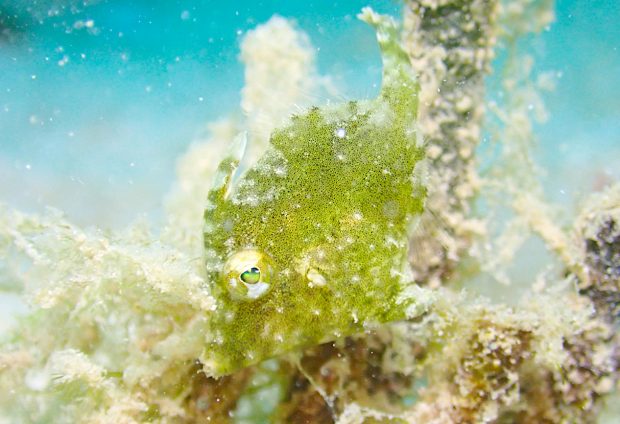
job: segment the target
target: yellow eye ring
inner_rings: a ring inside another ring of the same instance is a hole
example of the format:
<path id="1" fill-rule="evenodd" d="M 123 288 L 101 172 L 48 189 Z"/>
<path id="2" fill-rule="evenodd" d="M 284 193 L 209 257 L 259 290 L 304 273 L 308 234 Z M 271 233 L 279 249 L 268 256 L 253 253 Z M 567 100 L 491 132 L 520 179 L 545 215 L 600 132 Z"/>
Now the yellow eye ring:
<path id="1" fill-rule="evenodd" d="M 256 249 L 247 249 L 235 253 L 229 257 L 224 267 L 222 278 L 222 283 L 234 300 L 254 300 L 264 296 L 272 288 L 272 279 L 274 271 L 273 260 L 266 254 Z"/>

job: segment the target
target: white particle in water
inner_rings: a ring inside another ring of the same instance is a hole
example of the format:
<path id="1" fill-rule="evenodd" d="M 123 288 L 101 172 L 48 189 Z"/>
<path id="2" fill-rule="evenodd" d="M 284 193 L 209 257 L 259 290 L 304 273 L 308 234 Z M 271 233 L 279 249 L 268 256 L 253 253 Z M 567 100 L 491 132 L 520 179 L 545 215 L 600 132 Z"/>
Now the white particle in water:
<path id="1" fill-rule="evenodd" d="M 335 136 L 342 139 L 343 138 L 346 136 L 346 131 L 344 128 L 340 127 L 334 131 Z"/>

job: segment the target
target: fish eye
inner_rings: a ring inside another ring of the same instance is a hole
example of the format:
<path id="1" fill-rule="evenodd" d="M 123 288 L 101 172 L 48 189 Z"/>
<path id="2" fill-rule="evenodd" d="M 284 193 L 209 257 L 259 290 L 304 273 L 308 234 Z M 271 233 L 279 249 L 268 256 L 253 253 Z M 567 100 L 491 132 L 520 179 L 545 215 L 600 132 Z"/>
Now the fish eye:
<path id="1" fill-rule="evenodd" d="M 245 249 L 235 253 L 228 258 L 223 270 L 221 282 L 234 300 L 255 300 L 267 294 L 271 288 L 274 271 L 273 261 L 268 255 L 261 251 L 256 249 Z"/>
<path id="2" fill-rule="evenodd" d="M 247 270 L 240 274 L 240 278 L 242 282 L 249 284 L 255 284 L 259 282 L 260 280 L 260 269 L 257 267 L 253 267 L 248 270 Z"/>

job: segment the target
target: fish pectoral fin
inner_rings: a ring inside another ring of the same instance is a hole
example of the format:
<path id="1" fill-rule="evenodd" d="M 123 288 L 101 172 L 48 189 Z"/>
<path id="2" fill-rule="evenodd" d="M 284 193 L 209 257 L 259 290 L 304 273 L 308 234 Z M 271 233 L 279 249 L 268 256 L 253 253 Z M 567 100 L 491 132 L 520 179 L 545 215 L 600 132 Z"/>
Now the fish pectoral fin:
<path id="1" fill-rule="evenodd" d="M 209 195 L 209 200 L 213 205 L 228 198 L 232 189 L 233 179 L 246 150 L 247 144 L 247 131 L 243 131 L 236 136 L 225 156 L 220 163 L 215 174 L 213 183 Z"/>

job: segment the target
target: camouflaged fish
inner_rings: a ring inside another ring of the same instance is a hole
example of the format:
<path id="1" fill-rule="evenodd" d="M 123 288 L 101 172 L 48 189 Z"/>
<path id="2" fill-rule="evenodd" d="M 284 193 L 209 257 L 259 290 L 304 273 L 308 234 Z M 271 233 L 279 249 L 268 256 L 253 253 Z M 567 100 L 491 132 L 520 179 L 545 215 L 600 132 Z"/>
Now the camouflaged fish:
<path id="1" fill-rule="evenodd" d="M 375 27 L 382 52 L 384 71 L 380 95 L 373 101 L 353 101 L 336 107 L 312 108 L 305 114 L 292 117 L 290 124 L 272 133 L 269 148 L 253 167 L 237 178 L 235 174 L 242 155 L 246 135 L 239 135 L 234 150 L 219 164 L 217 180 L 209 195 L 204 232 L 207 272 L 215 283 L 214 292 L 218 305 L 211 322 L 210 338 L 202 359 L 209 374 L 220 375 L 300 347 L 331 340 L 364 330 L 367 326 L 405 318 L 405 304 L 396 301 L 406 285 L 413 284 L 407 276 L 407 245 L 413 218 L 422 211 L 425 192 L 415 177 L 416 166 L 423 157 L 415 129 L 418 100 L 418 85 L 398 41 L 399 31 L 394 21 L 365 9 L 360 17 Z"/>

